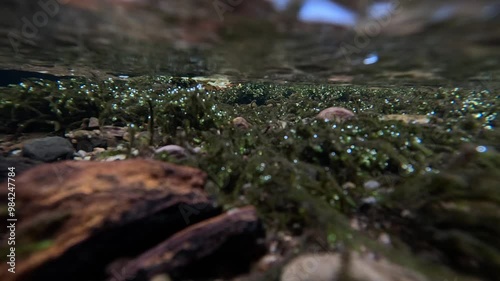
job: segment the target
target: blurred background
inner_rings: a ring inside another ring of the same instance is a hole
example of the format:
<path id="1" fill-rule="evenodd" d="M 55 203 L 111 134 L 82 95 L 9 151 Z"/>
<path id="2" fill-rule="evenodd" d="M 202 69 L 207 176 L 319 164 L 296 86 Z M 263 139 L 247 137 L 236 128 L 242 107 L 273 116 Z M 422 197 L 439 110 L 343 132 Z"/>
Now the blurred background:
<path id="1" fill-rule="evenodd" d="M 209 1 L 143 0 L 3 0 L 0 6 L 0 64 L 2 83 L 16 82 L 20 77 L 41 75 L 47 79 L 53 76 L 78 76 L 117 77 L 159 74 L 182 76 L 206 76 L 223 75 L 234 81 L 258 80 L 377 84 L 426 84 L 433 85 L 477 83 L 484 81 L 495 84 L 499 78 L 500 2 L 489 0 L 468 1 L 462 0 L 419 1 L 403 0 L 387 1 L 353 0 L 213 0 Z"/>

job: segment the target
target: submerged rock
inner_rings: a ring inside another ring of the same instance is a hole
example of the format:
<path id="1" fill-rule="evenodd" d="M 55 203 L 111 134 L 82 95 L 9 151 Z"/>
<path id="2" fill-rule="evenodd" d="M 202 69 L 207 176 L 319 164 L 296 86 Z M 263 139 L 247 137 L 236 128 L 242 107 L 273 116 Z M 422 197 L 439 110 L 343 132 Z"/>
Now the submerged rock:
<path id="1" fill-rule="evenodd" d="M 15 168 L 15 174 L 18 176 L 22 173 L 34 167 L 43 163 L 43 162 L 38 161 L 23 157 L 16 157 L 18 156 L 10 157 L 4 157 L 0 155 L 0 170 L 3 171 L 8 171 L 8 168 L 13 167 Z M 0 182 L 2 182 L 7 179 L 7 173 L 5 172 L 0 174 Z"/>
<path id="2" fill-rule="evenodd" d="M 99 119 L 95 117 L 91 117 L 89 120 L 88 125 L 88 129 L 98 129 L 99 127 Z"/>
<path id="3" fill-rule="evenodd" d="M 340 273 L 342 262 L 340 254 L 331 254 L 325 253 L 323 254 L 304 254 L 292 260 L 283 270 L 281 277 L 281 281 L 328 281 L 337 280 Z"/>
<path id="4" fill-rule="evenodd" d="M 107 138 L 100 130 L 94 129 L 96 130 L 78 130 L 72 131 L 66 134 L 66 135 L 75 145 L 78 150 L 82 150 L 86 152 L 92 152 L 94 148 L 99 147 L 106 148 L 108 144 Z"/>
<path id="5" fill-rule="evenodd" d="M 372 190 L 377 189 L 381 186 L 379 182 L 375 180 L 370 180 L 366 181 L 363 185 L 364 188 L 368 190 Z"/>
<path id="6" fill-rule="evenodd" d="M 326 121 L 343 122 L 353 118 L 355 115 L 353 112 L 347 109 L 339 107 L 331 107 L 321 111 L 316 117 L 318 119 Z"/>
<path id="7" fill-rule="evenodd" d="M 232 122 L 235 127 L 242 129 L 249 129 L 251 126 L 249 122 L 248 124 L 248 121 L 242 117 L 237 117 L 233 119 Z"/>
<path id="8" fill-rule="evenodd" d="M 47 162 L 52 162 L 57 160 L 66 159 L 71 159 L 75 151 L 71 143 L 67 139 L 60 137 L 44 137 L 46 138 L 36 139 L 29 142 L 23 145 L 22 155 L 29 158 L 40 161 Z"/>
<path id="9" fill-rule="evenodd" d="M 281 276 L 281 281 L 336 281 L 345 280 L 368 281 L 428 281 L 423 275 L 409 269 L 400 266 L 382 258 L 375 258 L 370 255 L 362 255 L 356 252 L 343 255 L 336 253 L 305 254 L 296 258 L 286 265 Z"/>
<path id="10" fill-rule="evenodd" d="M 166 145 L 155 150 L 155 153 L 166 153 L 169 155 L 173 156 L 178 159 L 181 159 L 187 157 L 188 153 L 186 149 L 180 146 L 176 145 Z"/>
<path id="11" fill-rule="evenodd" d="M 181 279 L 214 276 L 229 276 L 249 270 L 250 261 L 254 260 L 262 254 L 265 248 L 258 244 L 258 238 L 262 238 L 264 234 L 261 223 L 257 216 L 255 208 L 251 207 L 245 207 L 240 209 L 231 210 L 226 213 L 196 224 L 180 232 L 128 263 L 122 271 L 123 276 L 117 280 L 151 280 L 154 276 L 165 273 L 177 279 Z"/>
<path id="12" fill-rule="evenodd" d="M 16 215 L 23 218 L 16 226 L 17 242 L 30 250 L 16 256 L 16 274 L 10 274 L 1 280 L 88 280 L 103 277 L 106 265 L 117 258 L 135 256 L 159 243 L 178 231 L 196 222 L 219 214 L 219 210 L 203 190 L 206 178 L 206 174 L 198 169 L 149 160 L 126 160 L 128 161 L 106 162 L 67 161 L 58 163 L 39 165 L 16 178 L 16 203 L 23 207 L 18 209 Z M 1 198 L 7 198 L 6 189 L 1 191 Z M 8 272 L 3 263 L 0 267 L 1 272 Z"/>

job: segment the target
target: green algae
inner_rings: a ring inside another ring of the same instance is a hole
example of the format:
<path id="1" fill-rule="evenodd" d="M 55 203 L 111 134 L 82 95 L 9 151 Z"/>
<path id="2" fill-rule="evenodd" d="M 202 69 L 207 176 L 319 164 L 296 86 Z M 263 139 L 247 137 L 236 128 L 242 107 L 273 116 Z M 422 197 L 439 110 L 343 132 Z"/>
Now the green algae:
<path id="1" fill-rule="evenodd" d="M 11 246 L 15 246 L 16 250 L 16 255 L 21 258 L 26 257 L 34 253 L 51 247 L 55 242 L 51 238 L 52 234 L 58 230 L 61 226 L 69 217 L 69 213 L 65 212 L 61 213 L 54 213 L 46 215 L 35 221 L 30 221 L 22 231 L 17 230 L 16 235 L 15 244 L 11 245 L 10 246 L 6 243 L 0 247 L 0 253 L 2 253 L 2 257 L 6 256 Z"/>
<path id="2" fill-rule="evenodd" d="M 140 77 L 135 79 L 94 81 L 78 78 L 56 82 L 30 81 L 1 90 L 0 118 L 6 126 L 1 130 L 14 133 L 18 127 L 28 131 L 30 122 L 57 123 L 60 130 L 75 128 L 83 118 L 98 116 L 101 124 L 130 126 L 132 132 L 149 131 L 157 135 L 147 140 L 155 145 L 176 144 L 193 151 L 197 147 L 199 151 L 181 159 L 164 155 L 155 156 L 159 159 L 200 168 L 208 173 L 210 191 L 226 209 L 251 204 L 256 206 L 269 231 L 288 231 L 296 235 L 311 233 L 328 242 L 329 249 L 337 249 L 341 244 L 355 249 L 364 244 L 395 257 L 408 246 L 415 253 L 429 253 L 433 258 L 460 270 L 491 279 L 498 275 L 500 247 L 495 239 L 500 233 L 496 222 L 500 219 L 499 166 L 500 132 L 498 126 L 499 101 L 494 89 L 480 89 L 417 87 L 376 88 L 363 86 L 251 83 L 234 85 L 226 89 L 216 89 L 188 78 Z M 314 118 L 319 111 L 331 106 L 345 107 L 356 113 L 356 118 L 342 123 L 326 122 Z M 414 124 L 381 119 L 388 114 L 426 115 L 430 121 L 426 124 Z M 395 236 L 392 248 L 388 250 L 367 241 L 383 231 Z M 360 216 L 369 221 L 368 229 L 352 230 L 347 220 Z M 253 126 L 246 130 L 232 126 L 231 119 L 242 116 Z M 377 189 L 364 189 L 363 184 L 369 180 L 375 180 L 382 186 Z M 129 148 L 145 149 L 145 142 L 131 140 Z M 427 270 L 431 277 L 436 268 L 429 265 Z M 413 258 L 400 259 L 409 265 Z"/>
<path id="3" fill-rule="evenodd" d="M 424 246 L 439 252 L 441 259 L 471 273 L 482 275 L 493 280 L 500 272 L 500 246 L 498 239 L 500 232 L 498 221 L 500 202 L 500 178 L 497 171 L 500 166 L 500 158 L 497 152 L 487 152 L 479 153 L 466 147 L 462 153 L 453 159 L 457 162 L 440 173 L 411 180 L 403 187 L 397 190 L 388 198 L 386 203 L 389 210 L 395 217 L 399 217 L 398 222 L 404 226 L 398 235 L 415 247 L 415 251 L 422 251 Z M 397 214 L 403 211 L 407 214 L 404 218 Z"/>

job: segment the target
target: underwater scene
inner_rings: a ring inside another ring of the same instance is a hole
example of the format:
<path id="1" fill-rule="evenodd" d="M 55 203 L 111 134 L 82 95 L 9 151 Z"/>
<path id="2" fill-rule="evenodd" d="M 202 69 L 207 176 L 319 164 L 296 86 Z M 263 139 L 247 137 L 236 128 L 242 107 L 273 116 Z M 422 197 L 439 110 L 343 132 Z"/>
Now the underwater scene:
<path id="1" fill-rule="evenodd" d="M 142 281 L 221 280 L 242 281 L 500 281 L 500 2 L 493 0 L 209 0 L 1 0 L 0 19 L 0 281 Z"/>

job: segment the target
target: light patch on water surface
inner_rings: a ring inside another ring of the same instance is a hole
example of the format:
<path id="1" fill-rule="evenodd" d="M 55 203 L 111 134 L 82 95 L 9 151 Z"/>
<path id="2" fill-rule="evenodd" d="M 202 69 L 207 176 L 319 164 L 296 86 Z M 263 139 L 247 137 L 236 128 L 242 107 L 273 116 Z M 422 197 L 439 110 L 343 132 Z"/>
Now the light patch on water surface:
<path id="1" fill-rule="evenodd" d="M 393 12 L 395 7 L 394 3 L 390 2 L 378 2 L 380 3 L 375 3 L 373 4 L 369 7 L 367 12 L 369 17 L 376 19 L 382 18 L 387 16 Z"/>
<path id="2" fill-rule="evenodd" d="M 482 153 L 487 152 L 487 147 L 485 146 L 477 146 L 476 149 L 477 152 Z"/>
<path id="3" fill-rule="evenodd" d="M 306 22 L 323 23 L 339 25 L 344 26 L 354 26 L 358 19 L 358 15 L 354 12 L 339 4 L 325 0 L 307 0 L 303 5 L 300 11 L 298 16 L 300 20 Z"/>
<path id="4" fill-rule="evenodd" d="M 455 13 L 457 8 L 456 5 L 448 4 L 440 7 L 432 14 L 431 21 L 436 22 L 441 22 L 451 18 Z"/>
<path id="5" fill-rule="evenodd" d="M 271 0 L 271 1 L 274 6 L 276 10 L 281 11 L 285 10 L 288 6 L 290 2 L 290 0 Z"/>
<path id="6" fill-rule="evenodd" d="M 378 62 L 379 58 L 377 54 L 376 53 L 372 53 L 370 54 L 363 60 L 363 64 L 368 65 L 374 64 L 374 63 Z"/>

